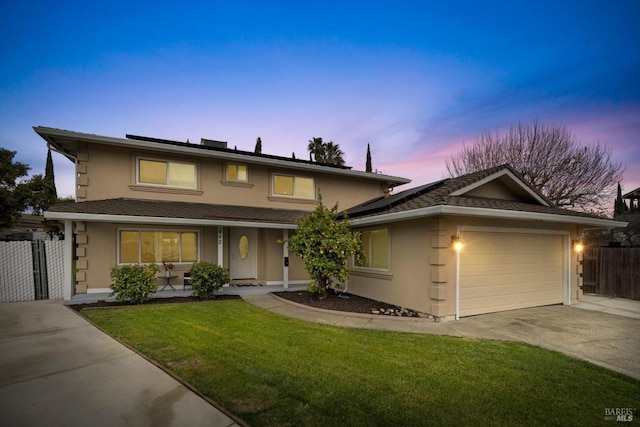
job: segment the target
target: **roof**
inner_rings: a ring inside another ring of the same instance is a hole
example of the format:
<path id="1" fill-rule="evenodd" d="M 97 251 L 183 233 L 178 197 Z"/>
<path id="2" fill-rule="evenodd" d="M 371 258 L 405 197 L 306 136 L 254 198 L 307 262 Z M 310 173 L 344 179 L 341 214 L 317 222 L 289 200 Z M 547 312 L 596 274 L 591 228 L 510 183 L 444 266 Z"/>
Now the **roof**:
<path id="1" fill-rule="evenodd" d="M 401 219 L 409 219 L 422 216 L 447 214 L 522 219 L 535 219 L 607 227 L 618 227 L 626 224 L 588 213 L 573 211 L 556 207 L 537 190 L 525 182 L 521 175 L 509 165 L 502 165 L 457 177 L 445 179 L 403 191 L 387 198 L 382 197 L 371 200 L 343 211 L 341 215 L 346 215 L 353 224 L 370 224 Z M 512 188 L 518 199 L 513 200 L 472 196 L 466 194 L 479 186 L 500 179 L 501 183 Z"/>
<path id="2" fill-rule="evenodd" d="M 129 135 L 129 138 L 117 138 L 39 126 L 33 128 L 50 146 L 54 150 L 62 154 L 74 162 L 77 155 L 79 142 L 83 142 L 156 151 L 181 155 L 217 158 L 224 160 L 239 161 L 250 164 L 257 164 L 280 167 L 318 173 L 355 177 L 382 182 L 389 186 L 393 187 L 411 182 L 410 179 L 382 174 L 353 170 L 349 167 L 324 164 L 304 160 L 238 150 L 185 142 Z"/>
<path id="3" fill-rule="evenodd" d="M 134 199 L 123 198 L 57 204 L 49 208 L 45 213 L 46 219 L 68 219 L 80 221 L 91 221 L 137 223 L 156 223 L 182 225 L 214 225 L 259 226 L 263 228 L 294 228 L 299 218 L 307 214 L 307 211 L 226 205 Z"/>
<path id="4" fill-rule="evenodd" d="M 640 198 L 640 188 L 637 188 L 627 193 L 622 196 L 623 199 L 636 199 Z"/>

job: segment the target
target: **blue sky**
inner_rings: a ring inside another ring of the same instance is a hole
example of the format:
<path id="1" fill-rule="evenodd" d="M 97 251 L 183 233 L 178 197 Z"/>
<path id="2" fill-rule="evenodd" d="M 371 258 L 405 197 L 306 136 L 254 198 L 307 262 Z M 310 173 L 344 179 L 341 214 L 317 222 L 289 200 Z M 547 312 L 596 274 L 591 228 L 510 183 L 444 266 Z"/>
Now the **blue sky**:
<path id="1" fill-rule="evenodd" d="M 346 153 L 347 163 L 357 169 L 364 169 L 367 142 L 371 144 L 374 168 L 384 173 L 410 178 L 415 186 L 442 178 L 446 174 L 445 159 L 481 132 L 505 129 L 519 122 L 565 123 L 583 144 L 605 143 L 626 166 L 624 191 L 640 187 L 640 2 L 633 0 L 585 1 L 453 1 L 219 1 L 144 2 L 140 1 L 26 1 L 0 5 L 0 146 L 18 151 L 17 159 L 30 165 L 33 173 L 43 173 L 47 146 L 33 131 L 32 126 L 47 126 L 122 138 L 127 133 L 196 142 L 203 138 L 223 140 L 239 149 L 252 150 L 259 135 L 266 153 L 307 158 L 306 142 L 314 136 L 338 143 Z M 73 165 L 57 154 L 54 159 L 58 192 L 62 195 L 73 195 Z"/>

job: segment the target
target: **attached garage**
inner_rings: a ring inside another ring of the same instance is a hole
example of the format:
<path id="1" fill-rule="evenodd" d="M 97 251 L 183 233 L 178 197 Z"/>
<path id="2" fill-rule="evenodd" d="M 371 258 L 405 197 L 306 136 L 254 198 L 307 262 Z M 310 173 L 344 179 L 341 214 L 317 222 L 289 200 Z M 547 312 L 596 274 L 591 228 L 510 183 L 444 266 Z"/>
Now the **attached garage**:
<path id="1" fill-rule="evenodd" d="M 563 303 L 563 289 L 566 282 L 565 235 L 556 233 L 517 231 L 505 229 L 498 231 L 463 231 L 464 248 L 459 254 L 459 316 L 465 316 L 523 308 Z"/>

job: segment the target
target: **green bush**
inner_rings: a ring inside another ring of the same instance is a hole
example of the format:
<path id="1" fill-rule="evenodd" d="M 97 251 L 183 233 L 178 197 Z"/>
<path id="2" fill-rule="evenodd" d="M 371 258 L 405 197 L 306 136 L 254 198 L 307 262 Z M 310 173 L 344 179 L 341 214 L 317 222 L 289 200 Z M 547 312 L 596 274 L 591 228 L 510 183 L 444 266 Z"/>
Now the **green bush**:
<path id="1" fill-rule="evenodd" d="M 128 301 L 132 304 L 141 304 L 148 300 L 149 293 L 155 293 L 157 289 L 156 279 L 155 275 L 158 271 L 158 266 L 154 264 L 144 265 L 136 264 L 114 267 L 111 271 L 111 275 L 112 283 L 110 287 L 112 291 L 111 296 L 115 296 L 117 301 L 123 303 Z"/>
<path id="2" fill-rule="evenodd" d="M 230 279 L 228 270 L 215 264 L 203 261 L 203 262 L 194 262 L 190 271 L 191 282 L 194 292 L 197 297 L 207 299 L 215 297 L 215 292 L 221 288 L 224 284 L 228 283 Z"/>

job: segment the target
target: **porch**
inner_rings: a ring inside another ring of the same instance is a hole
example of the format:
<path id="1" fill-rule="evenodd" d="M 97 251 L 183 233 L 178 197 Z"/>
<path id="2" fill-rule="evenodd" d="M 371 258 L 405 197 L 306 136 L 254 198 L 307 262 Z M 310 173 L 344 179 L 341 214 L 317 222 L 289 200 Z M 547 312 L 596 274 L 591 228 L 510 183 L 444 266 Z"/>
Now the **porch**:
<path id="1" fill-rule="evenodd" d="M 307 288 L 307 284 L 290 284 L 285 289 L 285 285 L 258 285 L 254 286 L 238 285 L 232 285 L 221 288 L 215 295 L 239 295 L 237 296 L 267 294 L 271 292 L 292 291 L 305 291 Z M 89 293 L 73 295 L 71 299 L 63 301 L 65 305 L 71 305 L 95 303 L 99 301 L 104 301 L 111 302 L 115 301 L 115 297 L 110 297 L 110 292 L 104 292 L 102 293 Z M 175 286 L 175 290 L 168 287 L 161 292 L 162 286 L 159 286 L 157 292 L 149 295 L 149 299 L 164 298 L 187 297 L 193 296 L 193 289 L 188 289 L 184 290 L 181 286 Z"/>

